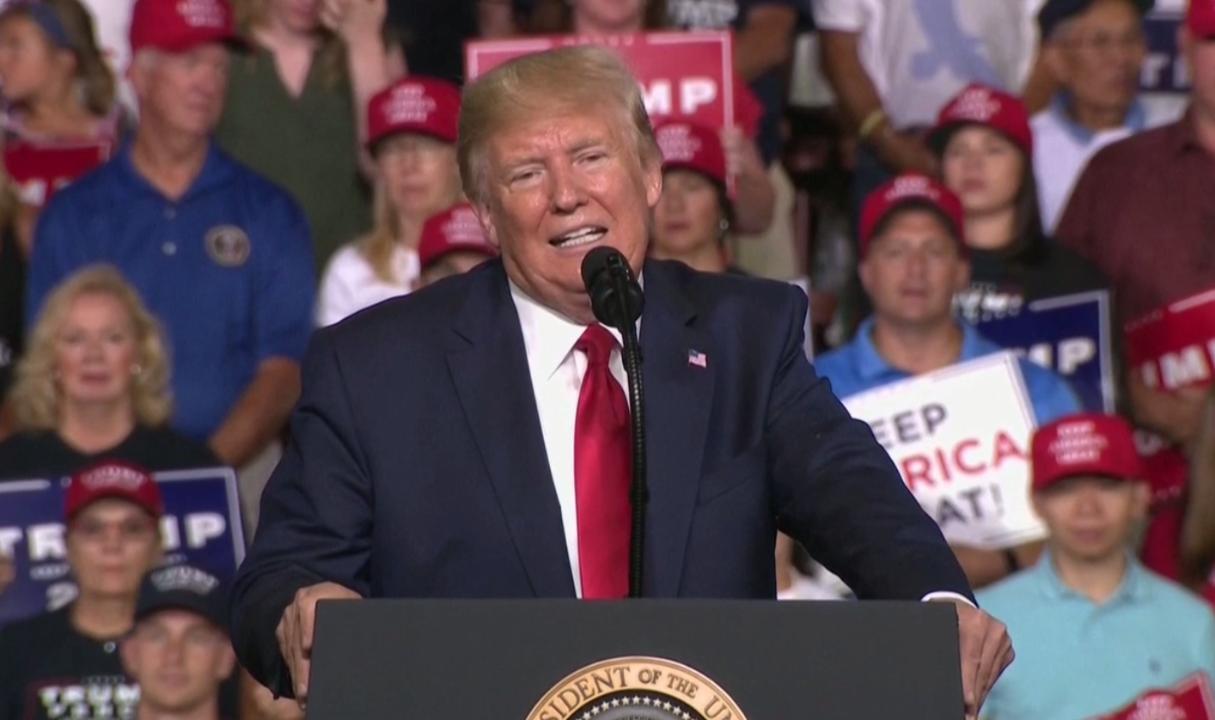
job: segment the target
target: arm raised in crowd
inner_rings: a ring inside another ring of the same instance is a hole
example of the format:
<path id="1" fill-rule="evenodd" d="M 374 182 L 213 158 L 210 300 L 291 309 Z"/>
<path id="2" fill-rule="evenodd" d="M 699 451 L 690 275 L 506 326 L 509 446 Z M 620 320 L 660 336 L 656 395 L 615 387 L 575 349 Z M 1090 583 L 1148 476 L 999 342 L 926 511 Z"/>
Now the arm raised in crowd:
<path id="1" fill-rule="evenodd" d="M 735 178 L 735 229 L 742 233 L 761 233 L 767 230 L 773 219 L 776 200 L 776 195 L 756 144 L 746 136 L 741 129 L 735 127 L 722 130 L 722 143 L 726 158 L 728 172 Z"/>
<path id="2" fill-rule="evenodd" d="M 859 32 L 823 30 L 821 36 L 824 72 L 841 108 L 857 130 L 866 130 L 861 140 L 869 144 L 883 161 L 897 171 L 919 171 L 935 175 L 936 161 L 931 151 L 916 139 L 900 134 L 882 114 L 883 106 L 876 87 L 861 62 L 859 51 Z M 880 118 L 875 125 L 874 118 Z M 862 127 L 868 122 L 870 127 Z"/>
<path id="3" fill-rule="evenodd" d="M 399 46 L 386 44 L 383 30 L 387 12 L 387 0 L 324 0 L 322 8 L 322 22 L 343 40 L 353 96 L 352 100 L 358 130 L 356 151 L 359 155 L 361 168 L 369 178 L 374 174 L 374 165 L 365 149 L 366 137 L 366 109 L 372 96 L 406 73 L 405 58 Z"/>
<path id="4" fill-rule="evenodd" d="M 792 5 L 764 4 L 755 7 L 747 13 L 744 26 L 735 33 L 734 44 L 735 68 L 745 80 L 750 81 L 789 61 L 792 53 L 793 34 L 797 19 L 797 11 Z"/>

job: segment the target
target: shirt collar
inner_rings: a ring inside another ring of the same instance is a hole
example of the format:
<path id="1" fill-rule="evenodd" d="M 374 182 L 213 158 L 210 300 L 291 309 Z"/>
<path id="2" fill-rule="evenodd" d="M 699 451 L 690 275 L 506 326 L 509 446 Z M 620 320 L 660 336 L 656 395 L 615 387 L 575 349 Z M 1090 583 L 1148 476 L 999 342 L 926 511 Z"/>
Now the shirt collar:
<path id="1" fill-rule="evenodd" d="M 873 340 L 874 318 L 871 316 L 860 323 L 856 333 L 854 346 L 855 360 L 854 365 L 859 376 L 866 381 L 872 381 L 895 370 L 880 354 Z"/>
<path id="2" fill-rule="evenodd" d="M 890 373 L 906 374 L 892 366 L 882 357 L 873 340 L 874 318 L 871 316 L 863 321 L 858 328 L 853 347 L 855 355 L 855 367 L 859 376 L 866 381 L 873 381 Z M 955 362 L 973 359 L 994 352 L 997 348 L 992 348 L 988 342 L 979 335 L 969 323 L 957 322 L 962 331 L 960 355 Z"/>
<path id="3" fill-rule="evenodd" d="M 218 148 L 213 140 L 209 140 L 203 165 L 199 173 L 185 193 L 177 202 L 184 201 L 197 194 L 223 184 L 229 180 L 235 167 L 234 162 Z M 134 141 L 133 139 L 123 144 L 118 153 L 118 165 L 131 182 L 158 196 L 164 197 L 136 168 L 132 156 Z"/>
<path id="4" fill-rule="evenodd" d="M 1088 145 L 1095 137 L 1097 133 L 1073 120 L 1070 114 L 1071 96 L 1068 92 L 1058 92 L 1052 100 L 1049 111 L 1071 139 L 1079 145 Z M 1145 129 L 1147 122 L 1147 112 L 1144 104 L 1137 97 L 1131 105 L 1121 126 L 1137 133 Z"/>
<path id="5" fill-rule="evenodd" d="M 587 327 L 576 322 L 531 298 L 512 281 L 508 279 L 511 296 L 520 322 L 528 363 L 535 380 L 548 380 L 560 368 Z M 604 326 L 615 338 L 618 345 L 622 345 L 622 336 L 618 330 Z"/>
<path id="6" fill-rule="evenodd" d="M 1126 568 L 1123 579 L 1114 593 L 1103 605 L 1107 606 L 1122 601 L 1136 602 L 1146 599 L 1150 592 L 1150 584 L 1145 581 L 1144 575 L 1146 571 L 1136 557 L 1128 551 Z M 1044 551 L 1036 565 L 1028 571 L 1037 575 L 1039 586 L 1045 596 L 1051 600 L 1061 600 L 1067 598 L 1080 599 L 1091 604 L 1091 601 L 1063 583 L 1054 564 L 1049 551 Z"/>

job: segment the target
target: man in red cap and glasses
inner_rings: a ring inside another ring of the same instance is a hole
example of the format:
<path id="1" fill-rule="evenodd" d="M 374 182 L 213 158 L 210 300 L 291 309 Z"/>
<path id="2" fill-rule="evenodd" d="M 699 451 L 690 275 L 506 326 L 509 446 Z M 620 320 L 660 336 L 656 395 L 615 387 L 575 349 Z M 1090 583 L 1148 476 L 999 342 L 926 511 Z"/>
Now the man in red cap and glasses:
<path id="1" fill-rule="evenodd" d="M 1065 417 L 1038 430 L 1032 442 L 1033 504 L 1049 531 L 1048 550 L 1036 565 L 979 594 L 981 606 L 1007 623 L 1017 642 L 1018 660 L 994 687 L 983 714 L 990 720 L 1074 720 L 1078 718 L 1211 718 L 1210 689 L 1215 676 L 1215 616 L 1197 597 L 1141 566 L 1129 548 L 1137 525 L 1145 518 L 1149 494 L 1129 424 L 1113 415 L 1083 414 Z M 1150 705 L 1157 713 L 1120 712 L 1119 708 L 1139 708 Z M 1150 689 L 1154 698 L 1135 701 Z"/>
<path id="2" fill-rule="evenodd" d="M 138 685 L 124 674 L 118 647 L 133 625 L 141 578 L 161 559 L 162 543 L 158 524 L 164 505 L 153 475 L 140 468 L 117 462 L 103 462 L 72 476 L 66 492 L 66 548 L 68 564 L 80 594 L 71 604 L 0 629 L 0 720 L 30 720 L 46 718 L 129 718 L 139 697 Z"/>

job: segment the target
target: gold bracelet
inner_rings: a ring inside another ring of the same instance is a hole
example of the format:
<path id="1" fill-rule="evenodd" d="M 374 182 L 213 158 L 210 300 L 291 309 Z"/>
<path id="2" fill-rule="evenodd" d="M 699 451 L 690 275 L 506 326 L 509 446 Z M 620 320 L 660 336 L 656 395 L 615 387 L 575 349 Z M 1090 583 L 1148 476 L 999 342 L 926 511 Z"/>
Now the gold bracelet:
<path id="1" fill-rule="evenodd" d="M 887 116 L 884 110 L 879 107 L 868 114 L 859 126 L 858 133 L 858 138 L 863 141 L 865 140 L 887 120 Z"/>

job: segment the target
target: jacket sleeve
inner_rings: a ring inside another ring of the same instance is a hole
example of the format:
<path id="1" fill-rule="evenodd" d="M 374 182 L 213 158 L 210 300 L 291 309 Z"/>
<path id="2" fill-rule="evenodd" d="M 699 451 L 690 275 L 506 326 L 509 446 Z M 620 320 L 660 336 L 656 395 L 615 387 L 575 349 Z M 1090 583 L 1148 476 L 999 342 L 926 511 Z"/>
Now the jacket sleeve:
<path id="1" fill-rule="evenodd" d="M 802 292 L 790 288 L 786 309 L 787 331 L 767 415 L 766 437 L 774 484 L 778 524 L 782 530 L 802 542 L 813 556 L 847 583 L 863 599 L 920 600 L 930 592 L 953 592 L 974 600 L 969 584 L 936 524 L 923 511 L 903 483 L 892 461 L 864 422 L 852 418 L 830 389 L 829 381 L 818 377 L 802 351 L 802 322 L 807 304 Z"/>
<path id="2" fill-rule="evenodd" d="M 360 449 L 340 364 L 325 331 L 316 333 L 303 362 L 303 394 L 291 420 L 291 440 L 262 497 L 257 535 L 234 583 L 230 607 L 233 644 L 243 665 L 262 683 L 279 695 L 293 696 L 290 674 L 279 652 L 275 631 L 284 611 L 298 589 L 328 580 L 367 596 L 369 592 L 368 566 L 371 550 L 372 522 L 371 487 L 363 453 Z"/>

